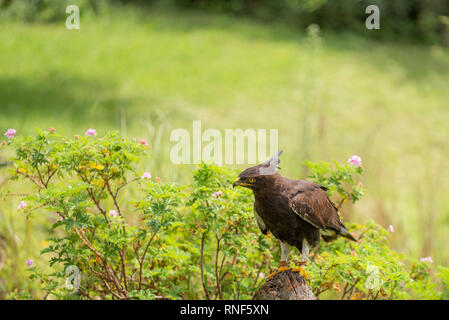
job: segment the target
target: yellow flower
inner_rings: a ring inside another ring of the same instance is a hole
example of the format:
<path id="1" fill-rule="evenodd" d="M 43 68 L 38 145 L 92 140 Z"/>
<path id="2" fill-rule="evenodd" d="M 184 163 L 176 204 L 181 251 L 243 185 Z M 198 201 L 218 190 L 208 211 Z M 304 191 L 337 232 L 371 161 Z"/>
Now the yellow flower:
<path id="1" fill-rule="evenodd" d="M 91 168 L 99 170 L 103 170 L 104 168 L 104 166 L 100 164 L 94 163 L 95 164 L 91 165 Z"/>

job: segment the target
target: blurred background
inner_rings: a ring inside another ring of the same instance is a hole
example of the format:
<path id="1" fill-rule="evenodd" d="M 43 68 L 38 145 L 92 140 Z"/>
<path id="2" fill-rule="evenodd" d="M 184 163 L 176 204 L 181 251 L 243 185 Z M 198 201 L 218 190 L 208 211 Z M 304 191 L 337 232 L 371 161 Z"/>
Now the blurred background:
<path id="1" fill-rule="evenodd" d="M 302 162 L 307 159 L 314 161 L 345 161 L 355 153 L 363 158 L 365 196 L 355 207 L 347 206 L 342 213 L 345 221 L 365 222 L 371 219 L 385 227 L 393 225 L 392 247 L 417 258 L 431 256 L 436 264 L 449 265 L 449 252 L 445 246 L 449 238 L 449 2 L 445 0 L 339 0 L 170 0 L 166 1 L 98 0 L 0 0 L 0 132 L 14 127 L 20 135 L 35 134 L 34 128 L 55 128 L 59 133 L 72 136 L 94 127 L 100 136 L 109 130 L 119 130 L 124 136 L 145 138 L 150 144 L 152 157 L 143 165 L 165 181 L 190 182 L 192 165 L 173 165 L 168 155 L 173 144 L 169 139 L 172 129 L 183 128 L 191 131 L 193 120 L 201 120 L 203 128 L 279 129 L 279 147 L 284 150 L 281 173 L 289 178 L 304 179 L 308 173 Z M 28 288 L 25 259 L 45 262 L 39 254 L 51 232 L 50 225 L 37 210 L 33 219 L 27 219 L 16 210 L 20 199 L 5 193 L 23 193 L 32 188 L 19 182 L 9 181 L 6 162 L 12 150 L 0 152 L 0 298 L 6 298 L 9 291 Z M 66 8 L 69 4 L 79 5 L 81 15 L 80 30 L 66 30 Z M 374 4 L 380 8 L 380 30 L 367 30 L 365 7 Z"/>

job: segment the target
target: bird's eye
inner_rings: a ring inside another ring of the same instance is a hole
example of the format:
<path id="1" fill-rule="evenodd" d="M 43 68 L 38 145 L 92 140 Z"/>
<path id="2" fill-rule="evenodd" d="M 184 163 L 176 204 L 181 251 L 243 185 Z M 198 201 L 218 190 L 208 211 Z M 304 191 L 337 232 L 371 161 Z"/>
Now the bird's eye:
<path id="1" fill-rule="evenodd" d="M 251 183 L 252 183 L 256 180 L 254 178 L 250 178 L 247 180 Z"/>

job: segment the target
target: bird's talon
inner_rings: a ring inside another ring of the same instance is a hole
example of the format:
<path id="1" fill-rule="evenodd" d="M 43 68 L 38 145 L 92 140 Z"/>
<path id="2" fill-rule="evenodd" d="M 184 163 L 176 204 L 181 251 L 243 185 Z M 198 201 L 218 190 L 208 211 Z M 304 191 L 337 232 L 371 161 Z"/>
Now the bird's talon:
<path id="1" fill-rule="evenodd" d="M 273 272 L 267 276 L 267 278 L 268 280 L 272 278 L 279 273 L 292 269 L 290 267 L 284 266 L 281 265 L 278 269 L 277 271 Z"/>
<path id="2" fill-rule="evenodd" d="M 289 270 L 290 268 L 286 266 L 280 266 L 278 269 L 277 273 L 279 273 Z"/>
<path id="3" fill-rule="evenodd" d="M 309 278 L 304 268 L 300 267 L 296 267 L 292 269 L 292 272 L 297 272 L 307 280 L 309 281 Z"/>

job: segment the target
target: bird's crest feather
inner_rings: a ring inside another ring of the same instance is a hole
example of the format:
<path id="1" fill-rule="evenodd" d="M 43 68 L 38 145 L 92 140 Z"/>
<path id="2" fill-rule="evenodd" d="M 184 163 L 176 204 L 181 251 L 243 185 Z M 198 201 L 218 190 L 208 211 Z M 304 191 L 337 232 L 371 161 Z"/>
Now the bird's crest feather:
<path id="1" fill-rule="evenodd" d="M 280 162 L 279 156 L 283 153 L 283 149 L 266 161 L 260 164 L 259 167 L 259 174 L 262 175 L 271 175 L 275 173 L 276 173 L 277 169 L 281 169 L 278 165 Z"/>

